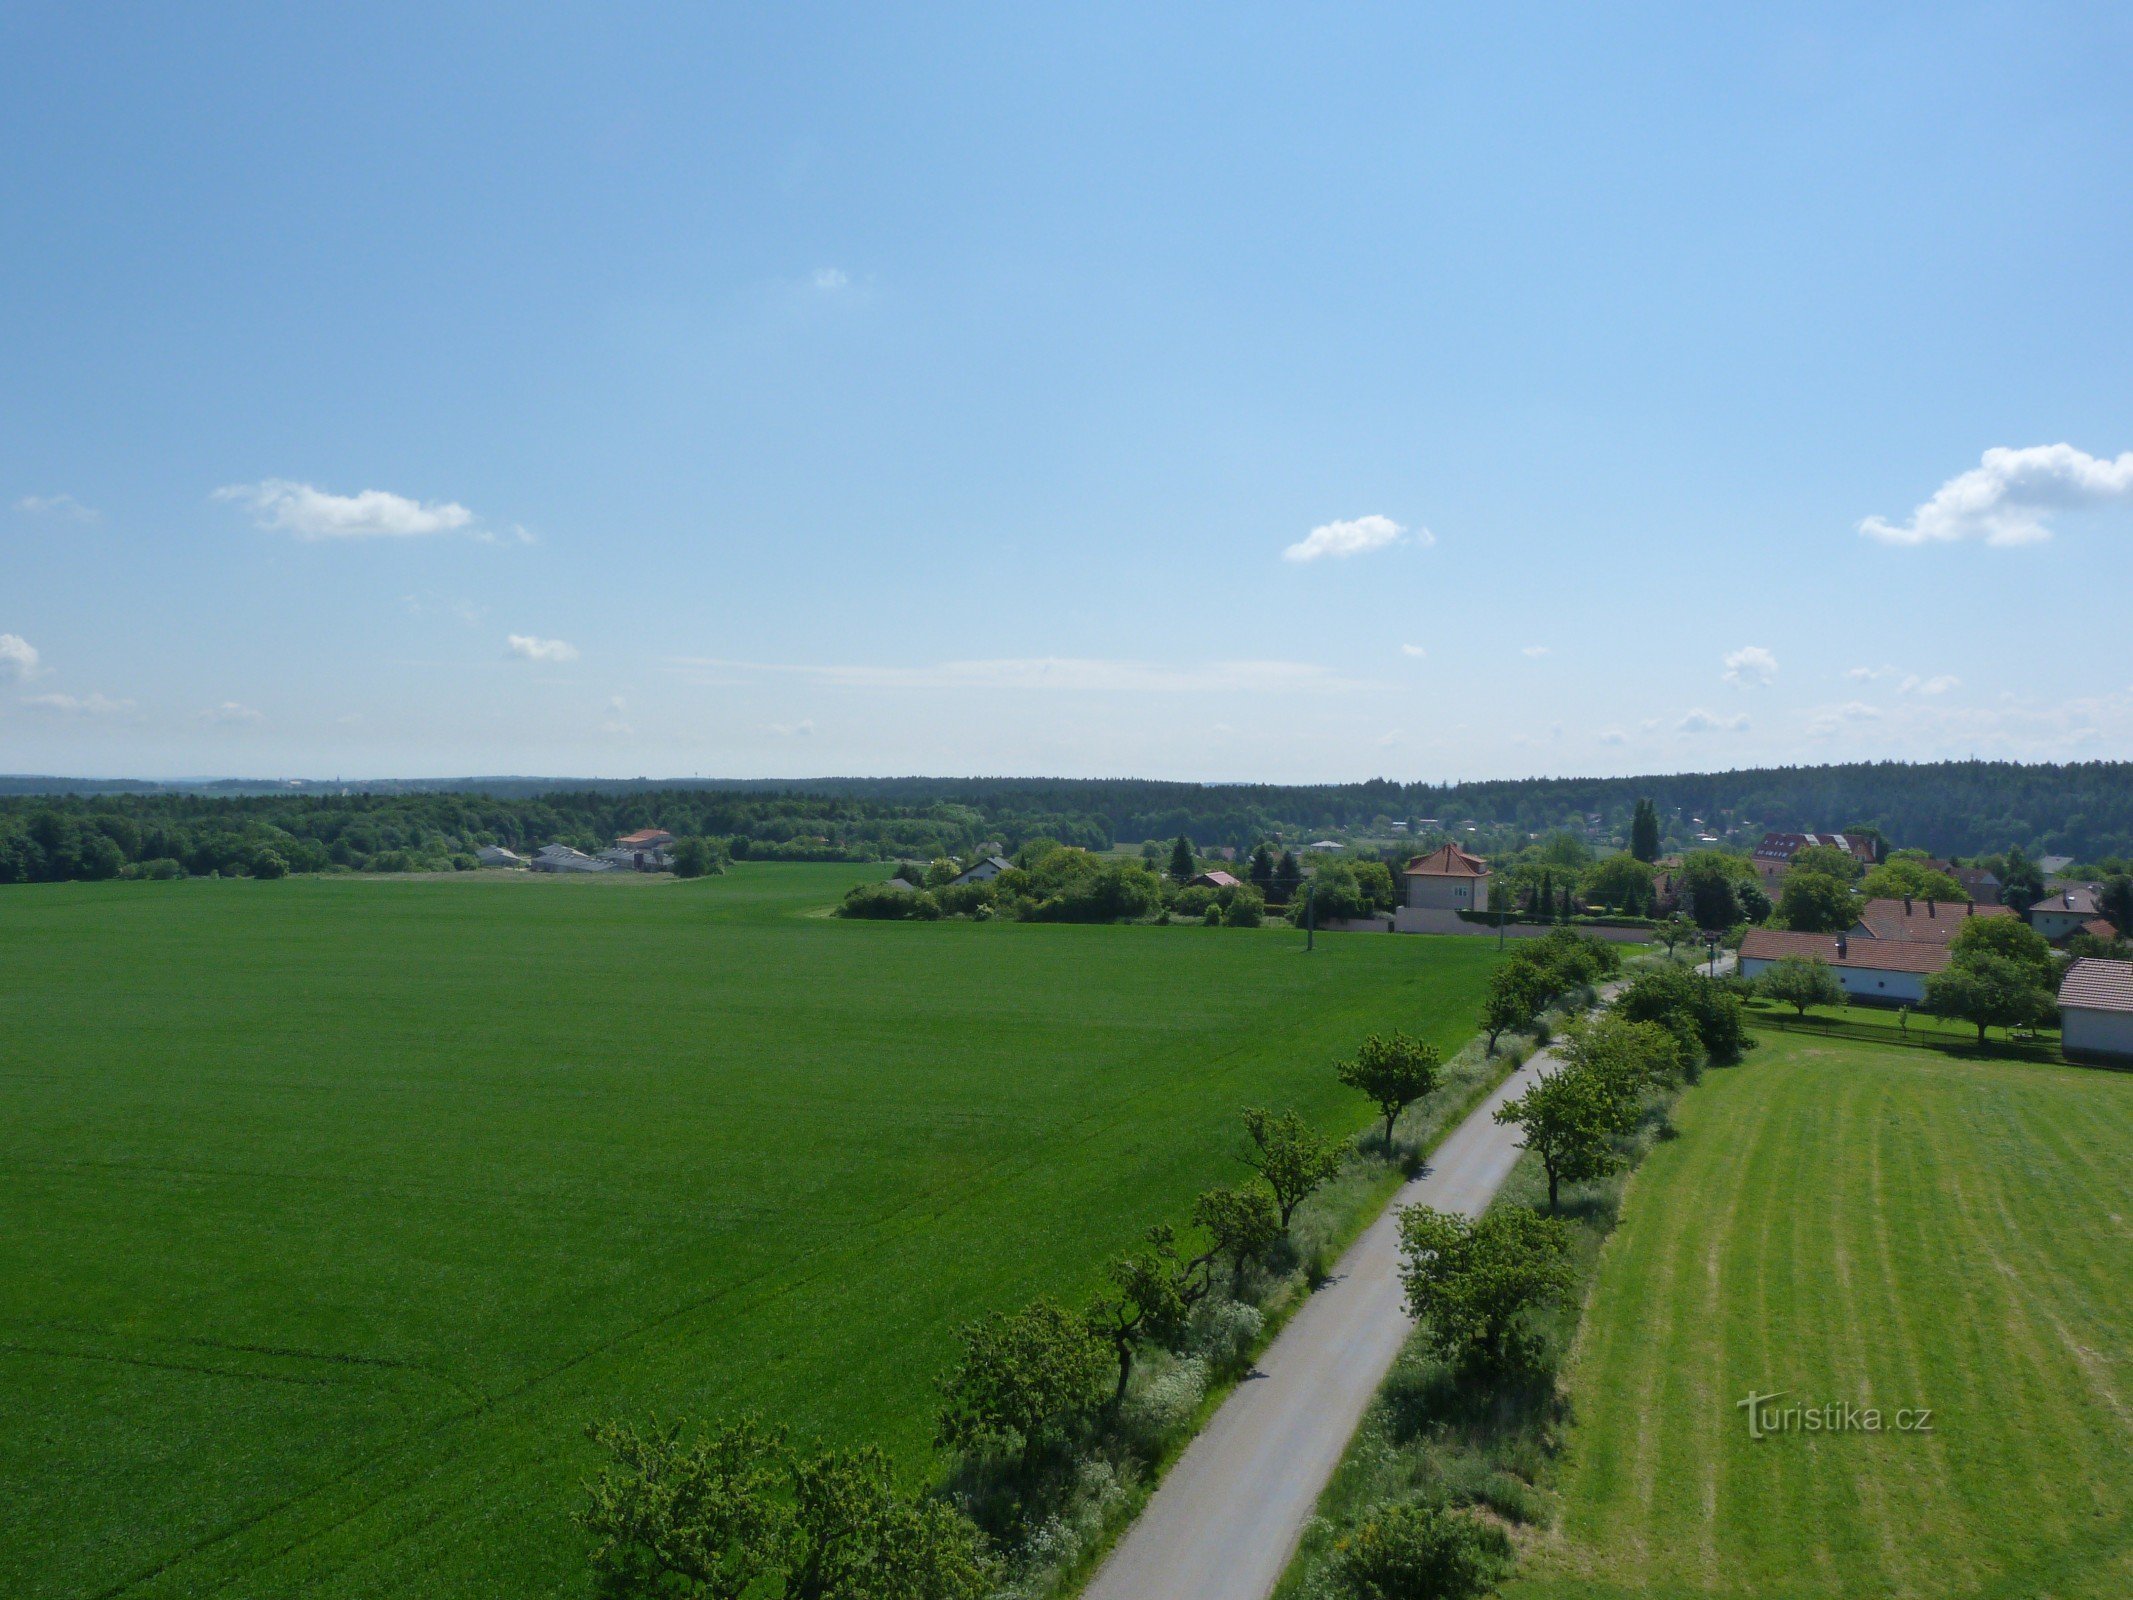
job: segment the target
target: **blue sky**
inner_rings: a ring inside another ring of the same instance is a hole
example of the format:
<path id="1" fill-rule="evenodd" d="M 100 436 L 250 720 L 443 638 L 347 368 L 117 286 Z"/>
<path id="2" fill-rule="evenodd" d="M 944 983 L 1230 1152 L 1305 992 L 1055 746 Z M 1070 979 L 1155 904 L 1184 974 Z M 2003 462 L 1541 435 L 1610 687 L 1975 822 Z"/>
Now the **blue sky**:
<path id="1" fill-rule="evenodd" d="M 2133 197 L 2133 12 L 2075 6 L 1295 8 L 765 8 L 755 17 L 689 8 L 157 8 L 120 14 L 16 0 L 0 30 L 0 770 L 145 775 L 1052 773 L 1289 780 L 1625 772 L 1883 756 L 2133 756 Z"/>

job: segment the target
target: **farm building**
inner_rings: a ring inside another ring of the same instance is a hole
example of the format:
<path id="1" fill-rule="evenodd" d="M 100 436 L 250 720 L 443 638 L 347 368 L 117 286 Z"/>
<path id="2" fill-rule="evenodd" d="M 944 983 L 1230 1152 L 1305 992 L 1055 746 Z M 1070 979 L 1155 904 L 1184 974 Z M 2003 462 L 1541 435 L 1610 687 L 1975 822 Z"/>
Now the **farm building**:
<path id="1" fill-rule="evenodd" d="M 506 847 L 492 845 L 482 847 L 476 852 L 477 860 L 484 867 L 523 868 L 528 865 L 527 859 Z"/>
<path id="2" fill-rule="evenodd" d="M 1411 859 L 1402 873 L 1406 884 L 1405 905 L 1411 908 L 1445 910 L 1487 910 L 1487 881 L 1490 870 L 1485 860 L 1448 843 L 1434 851 Z"/>
<path id="3" fill-rule="evenodd" d="M 1819 958 L 1829 964 L 1848 996 L 1856 1000 L 1895 1005 L 1917 1005 L 1924 1000 L 1926 977 L 1947 968 L 1952 956 L 1947 944 L 1924 939 L 1880 939 L 1755 928 L 1748 931 L 1741 944 L 1739 966 L 1743 976 L 1756 979 L 1783 957 Z"/>
<path id="4" fill-rule="evenodd" d="M 530 864 L 533 871 L 555 873 L 569 872 L 588 873 L 608 872 L 623 870 L 613 862 L 586 855 L 564 844 L 552 844 L 542 848 L 535 856 Z"/>
<path id="5" fill-rule="evenodd" d="M 2064 1054 L 2133 1062 L 2133 962 L 2086 958 L 2075 961 L 2064 976 L 2058 992 Z"/>
<path id="6" fill-rule="evenodd" d="M 1867 900 L 1852 934 L 1855 938 L 1920 941 L 1947 945 L 1972 918 L 2012 918 L 2012 908 L 1995 905 L 1988 906 L 1905 897 Z"/>
<path id="7" fill-rule="evenodd" d="M 1217 869 L 1200 873 L 1188 880 L 1187 887 L 1201 887 L 1219 890 L 1241 886 L 1241 881 L 1234 875 L 1226 871 Z"/>
<path id="8" fill-rule="evenodd" d="M 633 851 L 663 849 L 675 842 L 672 833 L 660 829 L 648 828 L 635 831 L 616 837 L 615 848 Z"/>

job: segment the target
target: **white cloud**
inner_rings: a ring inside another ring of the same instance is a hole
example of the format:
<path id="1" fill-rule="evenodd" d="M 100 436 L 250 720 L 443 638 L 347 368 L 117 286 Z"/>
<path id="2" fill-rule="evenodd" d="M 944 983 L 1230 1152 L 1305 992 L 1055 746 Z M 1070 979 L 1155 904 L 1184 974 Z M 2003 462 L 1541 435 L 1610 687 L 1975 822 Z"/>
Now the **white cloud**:
<path id="1" fill-rule="evenodd" d="M 1601 731 L 1598 735 L 1599 740 L 1603 745 L 1616 746 L 1625 745 L 1629 737 L 1625 730 L 1618 727 L 1610 727 Z"/>
<path id="2" fill-rule="evenodd" d="M 1402 654 L 1410 658 L 1419 659 L 1425 658 L 1427 654 L 1425 647 L 1413 644 L 1403 644 L 1400 648 Z"/>
<path id="3" fill-rule="evenodd" d="M 122 714 L 134 710 L 135 702 L 130 699 L 116 699 L 96 692 L 82 697 L 57 692 L 25 698 L 24 704 L 66 715 L 95 716 L 109 716 Z"/>
<path id="4" fill-rule="evenodd" d="M 1678 731 L 1694 734 L 1717 732 L 1741 732 L 1748 728 L 1748 718 L 1743 714 L 1717 716 L 1701 708 L 1693 708 L 1682 717 L 1677 725 Z"/>
<path id="5" fill-rule="evenodd" d="M 2056 513 L 2090 508 L 2133 497 L 2133 451 L 2111 459 L 2097 458 L 2063 443 L 2014 449 L 1999 446 L 1985 451 L 1981 465 L 1949 480 L 1903 524 L 1892 523 L 1877 515 L 1860 522 L 1859 533 L 1885 543 L 1908 546 L 1975 538 L 2000 547 L 2046 541 L 2052 534 L 2044 519 Z"/>
<path id="6" fill-rule="evenodd" d="M 627 711 L 625 699 L 618 695 L 608 701 L 601 731 L 613 735 L 630 735 L 634 730 L 627 720 Z"/>
<path id="7" fill-rule="evenodd" d="M 758 663 L 685 656 L 669 663 L 676 668 L 732 675 L 720 681 L 743 681 L 754 674 L 790 676 L 834 687 L 869 689 L 1119 692 L 1292 692 L 1346 690 L 1365 686 L 1318 665 L 1285 661 L 1225 661 L 1186 666 L 1103 659 L 1043 658 L 955 661 L 919 666 Z"/>
<path id="8" fill-rule="evenodd" d="M 559 639 L 546 639 L 529 635 L 512 634 L 507 636 L 507 647 L 510 653 L 531 661 L 560 663 L 577 660 L 580 652 L 574 645 Z"/>
<path id="9" fill-rule="evenodd" d="M 1927 678 L 1911 675 L 1905 677 L 1899 687 L 1900 693 L 1937 696 L 1959 687 L 1962 679 L 1952 674 L 1943 674 Z"/>
<path id="10" fill-rule="evenodd" d="M 1769 649 L 1758 646 L 1746 646 L 1728 653 L 1723 657 L 1724 681 L 1742 687 L 1765 686 L 1773 682 L 1779 671 L 1777 659 Z"/>
<path id="11" fill-rule="evenodd" d="M 835 267 L 823 267 L 815 270 L 810 276 L 809 282 L 816 290 L 833 293 L 847 288 L 850 284 L 850 279 L 847 273 Z"/>
<path id="12" fill-rule="evenodd" d="M 1846 675 L 1849 679 L 1857 681 L 1874 681 L 1897 678 L 1901 675 L 1899 670 L 1893 666 L 1885 665 L 1878 667 L 1859 666 L 1849 669 Z"/>
<path id="13" fill-rule="evenodd" d="M 15 501 L 15 509 L 27 515 L 60 519 L 85 524 L 97 522 L 101 515 L 97 510 L 82 503 L 69 494 L 63 493 L 50 496 L 26 495 Z"/>
<path id="14" fill-rule="evenodd" d="M 41 654 L 26 639 L 12 633 L 0 633 L 0 671 L 21 680 L 27 680 L 38 675 Z"/>
<path id="15" fill-rule="evenodd" d="M 1530 645 L 1523 648 L 1521 653 L 1528 658 L 1537 659 L 1551 654 L 1550 647 L 1539 645 Z"/>
<path id="16" fill-rule="evenodd" d="M 211 724 L 236 725 L 255 723 L 263 721 L 263 713 L 230 699 L 199 712 L 200 720 Z"/>
<path id="17" fill-rule="evenodd" d="M 455 502 L 424 502 L 372 488 L 353 495 L 338 495 L 290 480 L 268 479 L 255 484 L 226 486 L 215 491 L 213 498 L 249 506 L 259 528 L 289 533 L 306 542 L 350 538 L 394 538 L 424 536 L 466 530 L 475 522 L 474 512 Z"/>
<path id="18" fill-rule="evenodd" d="M 1835 707 L 1823 710 L 1811 717 L 1807 725 L 1808 734 L 1818 737 L 1826 737 L 1846 726 L 1881 720 L 1883 714 L 1878 707 L 1859 701 L 1850 701 Z"/>
<path id="19" fill-rule="evenodd" d="M 815 731 L 815 725 L 812 719 L 803 719 L 793 724 L 771 724 L 769 731 L 780 737 L 811 737 Z"/>
<path id="20" fill-rule="evenodd" d="M 1304 563 L 1330 557 L 1344 558 L 1389 547 L 1404 541 L 1423 546 L 1433 545 L 1435 536 L 1424 526 L 1411 531 L 1384 515 L 1370 514 L 1351 520 L 1336 520 L 1314 527 L 1304 539 L 1285 548 L 1283 558 L 1289 562 Z"/>

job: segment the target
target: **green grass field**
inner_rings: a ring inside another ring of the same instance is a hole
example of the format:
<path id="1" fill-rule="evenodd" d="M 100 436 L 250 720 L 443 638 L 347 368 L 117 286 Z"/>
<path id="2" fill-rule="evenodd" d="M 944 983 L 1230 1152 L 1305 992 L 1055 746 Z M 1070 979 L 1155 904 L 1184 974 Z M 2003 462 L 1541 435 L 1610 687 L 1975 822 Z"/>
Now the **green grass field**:
<path id="1" fill-rule="evenodd" d="M 1562 1479 L 1564 1516 L 1508 1593 L 1527 1600 L 1597 1600 L 1629 1596 L 2122 1597 L 2133 1592 L 2133 1075 L 1992 1061 L 1769 1032 L 1747 1065 L 1710 1074 L 1677 1110 L 1680 1138 L 1657 1147 L 1633 1180 L 1622 1225 L 1609 1242 L 1570 1380 L 1575 1420 Z M 1739 1399 L 1781 1389 L 1787 1401 L 1879 1407 L 1889 1431 L 1750 1438 Z M 1931 1434 L 1894 1432 L 1895 1410 L 1930 1406 Z"/>
<path id="2" fill-rule="evenodd" d="M 820 914 L 865 868 L 751 866 L 721 880 L 314 880 L 50 886 L 0 891 L 0 1595 L 525 1596 L 583 1592 L 582 1543 L 568 1520 L 592 1464 L 582 1425 L 612 1411 L 699 1416 L 750 1405 L 823 1437 L 879 1440 L 915 1473 L 927 1472 L 933 1380 L 962 1319 L 1038 1292 L 1085 1293 L 1106 1257 L 1211 1182 L 1238 1179 L 1236 1109 L 1252 1101 L 1299 1105 L 1327 1127 L 1361 1128 L 1371 1113 L 1325 1069 L 1365 1029 L 1400 1024 L 1452 1047 L 1468 1036 L 1494 948 L 1489 942 L 1332 936 L 1308 959 L 1286 931 L 841 922 Z"/>

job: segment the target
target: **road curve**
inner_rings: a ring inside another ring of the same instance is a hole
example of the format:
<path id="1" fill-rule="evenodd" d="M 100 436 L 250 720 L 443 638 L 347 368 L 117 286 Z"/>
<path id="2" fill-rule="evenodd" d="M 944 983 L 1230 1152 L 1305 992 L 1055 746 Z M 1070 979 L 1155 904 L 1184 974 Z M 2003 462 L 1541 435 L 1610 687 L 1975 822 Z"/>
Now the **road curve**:
<path id="1" fill-rule="evenodd" d="M 1493 1123 L 1496 1107 L 1521 1093 L 1554 1058 L 1542 1052 L 1517 1071 L 1440 1143 L 1423 1175 L 1409 1182 L 1341 1259 L 1334 1279 L 1309 1299 L 1172 1468 L 1134 1524 L 1084 1591 L 1084 1600 L 1266 1600 L 1282 1574 L 1323 1489 L 1412 1328 L 1398 1277 L 1397 1210 L 1417 1203 L 1478 1215 L 1492 1199 L 1517 1161 L 1519 1129 Z"/>

